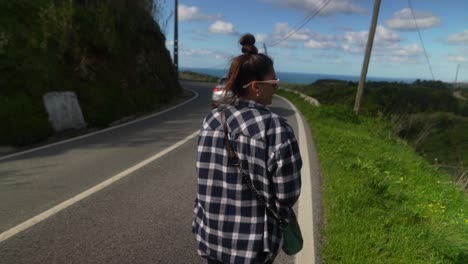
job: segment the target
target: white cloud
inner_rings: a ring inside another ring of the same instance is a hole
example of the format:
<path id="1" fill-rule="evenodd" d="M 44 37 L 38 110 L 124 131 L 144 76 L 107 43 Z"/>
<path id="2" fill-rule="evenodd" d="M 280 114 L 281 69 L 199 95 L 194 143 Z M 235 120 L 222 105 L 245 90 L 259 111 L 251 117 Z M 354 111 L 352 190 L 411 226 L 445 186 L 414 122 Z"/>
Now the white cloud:
<path id="1" fill-rule="evenodd" d="M 406 30 L 416 30 L 417 28 L 422 29 L 430 28 L 438 26 L 441 24 L 440 18 L 434 15 L 430 12 L 414 11 L 414 16 L 414 17 L 412 13 L 410 8 L 405 8 L 395 13 L 390 19 L 385 22 L 387 26 L 393 29 Z M 416 24 L 414 19 L 416 16 Z"/>
<path id="2" fill-rule="evenodd" d="M 368 32 L 366 31 L 361 31 L 359 32 L 353 31 L 349 32 L 345 32 L 344 38 L 344 42 L 350 44 L 359 45 L 357 46 L 362 46 L 366 45 L 367 40 L 368 36 Z"/>
<path id="3" fill-rule="evenodd" d="M 210 55 L 214 55 L 214 52 L 210 50 L 202 49 L 184 49 L 180 51 L 181 55 L 193 57 L 194 56 L 201 56 Z"/>
<path id="4" fill-rule="evenodd" d="M 274 26 L 272 34 L 265 37 L 266 45 L 277 45 L 281 47 L 288 48 L 296 48 L 296 45 L 292 42 L 300 42 L 309 43 L 306 45 L 310 48 L 319 45 L 313 41 L 315 41 L 327 46 L 331 46 L 336 39 L 335 37 L 331 36 L 323 35 L 305 28 L 297 31 L 289 26 L 288 23 L 278 23 Z"/>
<path id="5" fill-rule="evenodd" d="M 238 34 L 233 24 L 232 23 L 220 20 L 216 20 L 209 28 L 209 32 L 219 34 L 229 34 L 227 35 L 234 34 Z"/>
<path id="6" fill-rule="evenodd" d="M 256 43 L 264 42 L 268 39 L 268 35 L 266 34 L 257 34 L 255 35 Z"/>
<path id="7" fill-rule="evenodd" d="M 452 44 L 468 44 L 468 30 L 464 30 L 463 32 L 457 33 L 449 36 L 448 38 L 448 42 Z"/>
<path id="8" fill-rule="evenodd" d="M 450 61 L 460 63 L 464 63 L 468 62 L 468 58 L 467 56 L 457 55 L 450 55 L 446 58 Z"/>
<path id="9" fill-rule="evenodd" d="M 180 21 L 192 21 L 211 20 L 220 19 L 221 15 L 210 15 L 202 13 L 199 7 L 193 6 L 187 6 L 182 4 L 178 6 L 178 17 Z"/>
<path id="10" fill-rule="evenodd" d="M 377 26 L 374 38 L 374 42 L 377 44 L 390 43 L 398 42 L 400 39 L 397 33 L 386 28 L 386 27 L 380 25 L 378 26 Z"/>
<path id="11" fill-rule="evenodd" d="M 360 54 L 364 51 L 363 46 L 355 46 L 348 44 L 345 43 L 341 44 L 341 49 L 346 52 L 353 54 Z"/>
<path id="12" fill-rule="evenodd" d="M 372 55 L 376 61 L 393 62 L 406 62 L 410 63 L 418 61 L 423 53 L 423 49 L 417 44 L 413 44 L 402 46 L 399 44 L 400 38 L 397 33 L 381 25 L 377 26 L 374 38 Z M 341 42 L 340 46 L 341 50 L 354 55 L 363 55 L 368 39 L 368 31 L 348 31 L 340 38 Z"/>
<path id="13" fill-rule="evenodd" d="M 306 48 L 317 49 L 323 49 L 334 48 L 338 45 L 335 44 L 335 42 L 329 41 L 319 41 L 312 39 L 311 39 L 304 44 L 304 45 Z"/>
<path id="14" fill-rule="evenodd" d="M 299 41 L 304 41 L 308 40 L 311 36 L 311 34 L 310 30 L 306 29 L 301 29 L 297 31 L 289 27 L 288 23 L 277 23 L 274 28 L 273 33 L 273 38 L 277 40 L 283 39 L 287 37 L 288 40 Z"/>
<path id="15" fill-rule="evenodd" d="M 378 47 L 373 51 L 373 55 L 375 56 L 377 61 L 386 62 L 414 63 L 417 63 L 422 57 L 424 52 L 421 46 L 417 44 L 411 44 L 404 46 L 399 45 L 401 44 L 395 43 L 395 44 L 384 46 Z"/>
<path id="16" fill-rule="evenodd" d="M 214 58 L 220 60 L 227 60 L 232 56 L 229 54 L 209 49 L 189 49 L 181 48 L 180 52 L 181 56 L 187 57 L 191 57 Z"/>
<path id="17" fill-rule="evenodd" d="M 379 45 L 389 44 L 397 42 L 400 40 L 398 34 L 390 30 L 383 26 L 379 25 L 376 30 L 374 37 L 374 44 Z M 368 31 L 350 31 L 345 33 L 343 39 L 344 43 L 351 44 L 360 46 L 364 46 L 367 44 L 368 36 L 369 36 Z"/>
<path id="18" fill-rule="evenodd" d="M 412 44 L 405 46 L 401 46 L 397 44 L 390 46 L 385 50 L 382 52 L 388 52 L 389 56 L 404 57 L 410 57 L 422 55 L 424 51 L 423 51 L 422 47 L 417 44 Z"/>
<path id="19" fill-rule="evenodd" d="M 353 4 L 348 0 L 332 0 L 326 7 L 322 8 L 325 2 L 324 0 L 262 0 L 265 2 L 272 3 L 284 6 L 293 9 L 306 12 L 308 14 L 317 10 L 322 9 L 318 15 L 323 16 L 330 15 L 338 13 L 345 13 L 349 14 L 356 13 L 366 13 L 367 11 L 366 9 L 359 6 Z"/>

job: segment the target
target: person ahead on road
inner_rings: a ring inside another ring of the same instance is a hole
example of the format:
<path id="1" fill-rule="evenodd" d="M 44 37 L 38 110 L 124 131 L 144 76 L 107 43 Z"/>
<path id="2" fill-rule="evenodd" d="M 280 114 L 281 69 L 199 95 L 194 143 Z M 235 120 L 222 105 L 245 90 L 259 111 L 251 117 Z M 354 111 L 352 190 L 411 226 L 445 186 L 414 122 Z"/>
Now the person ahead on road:
<path id="1" fill-rule="evenodd" d="M 269 202 L 275 212 L 281 217 L 287 217 L 290 209 L 299 198 L 301 186 L 300 171 L 302 163 L 297 142 L 292 129 L 283 118 L 272 112 L 266 105 L 271 104 L 273 95 L 278 86 L 279 81 L 276 77 L 272 59 L 264 54 L 259 53 L 255 45 L 255 38 L 249 33 L 240 38 L 243 54 L 233 59 L 230 67 L 226 88 L 235 96 L 229 103 L 212 110 L 204 119 L 199 136 L 196 168 L 198 176 L 198 193 L 195 201 L 192 230 L 196 237 L 199 255 L 207 259 L 208 263 L 273 263 L 282 243 L 282 232 L 277 221 L 266 212 L 266 208 L 256 197 L 253 192 L 243 181 L 238 168 L 229 161 L 222 120 L 226 120 L 229 140 L 240 158 L 240 166 L 249 175 L 254 186 Z"/>

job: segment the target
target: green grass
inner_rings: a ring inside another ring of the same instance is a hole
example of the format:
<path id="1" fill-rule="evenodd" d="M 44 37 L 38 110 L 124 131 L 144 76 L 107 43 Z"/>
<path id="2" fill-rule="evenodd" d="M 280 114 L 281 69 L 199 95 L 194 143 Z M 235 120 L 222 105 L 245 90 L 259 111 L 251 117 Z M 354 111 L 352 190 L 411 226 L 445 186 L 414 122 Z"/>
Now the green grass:
<path id="1" fill-rule="evenodd" d="M 324 221 L 322 257 L 325 263 L 468 263 L 468 196 L 451 182 L 449 175 L 439 172 L 404 142 L 392 135 L 391 124 L 385 121 L 364 116 L 356 117 L 349 108 L 341 106 L 324 106 L 314 108 L 292 93 L 280 91 L 279 94 L 291 100 L 302 112 L 311 126 L 318 151 L 323 180 Z"/>

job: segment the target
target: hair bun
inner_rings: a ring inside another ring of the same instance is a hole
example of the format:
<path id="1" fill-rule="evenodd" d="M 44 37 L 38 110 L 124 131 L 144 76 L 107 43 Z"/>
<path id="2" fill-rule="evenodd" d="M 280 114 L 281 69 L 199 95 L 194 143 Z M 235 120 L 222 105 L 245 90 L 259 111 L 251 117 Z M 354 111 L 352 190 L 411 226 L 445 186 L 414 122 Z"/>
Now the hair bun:
<path id="1" fill-rule="evenodd" d="M 255 38 L 252 34 L 248 33 L 247 33 L 240 38 L 239 42 L 242 46 L 242 50 L 241 48 L 242 53 L 247 54 L 257 54 L 258 52 L 258 51 L 254 44 L 255 44 Z"/>

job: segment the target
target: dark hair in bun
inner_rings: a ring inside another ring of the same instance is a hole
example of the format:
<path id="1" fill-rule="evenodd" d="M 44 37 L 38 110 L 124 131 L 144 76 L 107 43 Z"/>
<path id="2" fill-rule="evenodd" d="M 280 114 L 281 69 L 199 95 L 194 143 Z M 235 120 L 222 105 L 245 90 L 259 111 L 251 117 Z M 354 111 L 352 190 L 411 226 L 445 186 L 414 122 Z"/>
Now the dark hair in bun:
<path id="1" fill-rule="evenodd" d="M 254 44 L 255 44 L 255 38 L 252 34 L 248 33 L 247 33 L 240 38 L 239 42 L 242 47 L 241 51 L 242 51 L 243 54 L 258 54 L 258 51 Z"/>
<path id="2" fill-rule="evenodd" d="M 228 79 L 226 85 L 226 89 L 231 91 L 237 97 L 243 97 L 249 90 L 241 87 L 244 85 L 255 80 L 261 81 L 265 79 L 265 76 L 273 70 L 273 63 L 272 59 L 263 53 L 259 53 L 255 45 L 255 38 L 252 34 L 248 33 L 240 38 L 239 42 L 242 47 L 242 54 L 232 59 L 228 75 Z"/>

